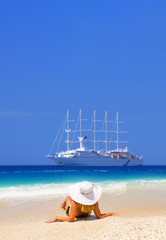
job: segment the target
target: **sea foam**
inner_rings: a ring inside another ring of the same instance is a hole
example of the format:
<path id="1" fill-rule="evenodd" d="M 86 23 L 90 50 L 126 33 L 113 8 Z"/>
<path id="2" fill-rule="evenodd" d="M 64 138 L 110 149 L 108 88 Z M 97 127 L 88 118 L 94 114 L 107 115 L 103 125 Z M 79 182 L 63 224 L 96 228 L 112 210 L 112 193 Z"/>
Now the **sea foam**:
<path id="1" fill-rule="evenodd" d="M 0 188 L 0 199 L 16 198 L 25 197 L 32 197 L 36 198 L 40 196 L 47 197 L 54 197 L 52 198 L 63 196 L 69 194 L 69 187 L 72 183 L 65 183 L 57 184 L 54 183 L 50 184 L 42 184 L 24 185 L 5 187 Z M 133 188 L 133 189 L 138 188 L 151 188 L 159 186 L 166 186 L 166 180 L 162 179 L 156 180 L 143 180 L 139 180 L 117 181 L 110 181 L 97 182 L 96 184 L 102 187 L 104 193 L 112 193 L 117 194 L 122 193 L 127 190 Z"/>

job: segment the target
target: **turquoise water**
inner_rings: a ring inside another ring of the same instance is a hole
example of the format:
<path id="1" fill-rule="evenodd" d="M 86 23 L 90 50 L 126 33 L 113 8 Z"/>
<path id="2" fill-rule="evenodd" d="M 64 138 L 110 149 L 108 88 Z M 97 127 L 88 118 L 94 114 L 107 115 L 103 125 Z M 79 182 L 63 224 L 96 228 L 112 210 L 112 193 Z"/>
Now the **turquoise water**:
<path id="1" fill-rule="evenodd" d="M 21 197 L 27 196 L 52 195 L 58 195 L 66 193 L 70 184 L 81 181 L 90 181 L 98 184 L 102 186 L 105 191 L 118 191 L 125 188 L 136 186 L 155 186 L 163 184 L 166 184 L 166 166 L 152 166 L 130 167 L 104 167 L 72 168 L 62 167 L 58 168 L 55 166 L 0 166 L 0 198 Z"/>

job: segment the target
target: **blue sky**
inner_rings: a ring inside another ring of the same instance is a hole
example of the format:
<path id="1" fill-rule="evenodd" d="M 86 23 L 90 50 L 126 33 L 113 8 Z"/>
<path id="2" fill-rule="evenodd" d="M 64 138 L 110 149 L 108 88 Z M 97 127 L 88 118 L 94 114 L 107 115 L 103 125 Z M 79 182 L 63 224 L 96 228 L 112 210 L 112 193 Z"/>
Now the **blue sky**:
<path id="1" fill-rule="evenodd" d="M 91 118 L 95 108 L 98 119 L 103 119 L 105 110 L 107 110 L 109 119 L 114 119 L 117 110 L 121 118 L 125 122 L 121 128 L 129 132 L 121 138 L 129 141 L 128 145 L 131 151 L 144 156 L 144 164 L 166 164 L 165 150 L 166 146 L 166 129 L 165 125 L 166 119 L 166 89 L 166 17 L 165 13 L 166 1 L 140 1 L 72 1 L 6 1 L 0 2 L 0 138 L 0 164 L 52 164 L 51 160 L 44 158 L 49 150 L 67 110 L 70 109 L 71 118 L 76 118 L 80 108 L 82 108 L 82 114 L 87 118 Z"/>

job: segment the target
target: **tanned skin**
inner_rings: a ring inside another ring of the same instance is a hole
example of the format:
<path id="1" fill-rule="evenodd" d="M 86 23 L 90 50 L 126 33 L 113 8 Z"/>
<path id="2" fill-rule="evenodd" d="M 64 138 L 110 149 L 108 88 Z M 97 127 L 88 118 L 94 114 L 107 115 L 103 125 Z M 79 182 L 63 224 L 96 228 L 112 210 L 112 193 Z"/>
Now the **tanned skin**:
<path id="1" fill-rule="evenodd" d="M 60 217 L 58 216 L 50 220 L 46 221 L 46 223 L 52 223 L 57 221 L 61 221 L 74 222 L 74 219 L 79 216 L 87 216 L 87 213 L 81 212 L 81 209 L 77 207 L 76 202 L 72 200 L 70 196 L 67 196 L 65 202 L 61 204 L 61 208 L 66 208 L 70 207 L 69 214 L 69 216 L 67 217 Z M 97 201 L 94 205 L 94 210 L 93 210 L 97 218 L 97 219 L 101 219 L 110 216 L 117 216 L 118 214 L 111 212 L 106 213 L 102 214 L 101 213 L 100 211 L 98 202 Z"/>

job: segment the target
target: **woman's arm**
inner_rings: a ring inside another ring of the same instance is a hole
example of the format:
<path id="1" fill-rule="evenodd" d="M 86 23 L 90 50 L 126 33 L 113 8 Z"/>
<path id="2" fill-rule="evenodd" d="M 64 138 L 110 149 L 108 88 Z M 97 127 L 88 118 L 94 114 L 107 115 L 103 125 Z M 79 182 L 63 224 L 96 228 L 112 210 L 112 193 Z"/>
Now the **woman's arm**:
<path id="1" fill-rule="evenodd" d="M 72 201 L 70 212 L 68 217 L 60 217 L 58 216 L 50 220 L 46 221 L 46 223 L 50 223 L 58 221 L 62 221 L 73 222 L 75 217 L 77 216 L 77 209 L 76 204 Z"/>
<path id="2" fill-rule="evenodd" d="M 100 211 L 98 201 L 94 206 L 94 210 L 93 210 L 97 218 L 100 219 L 110 216 L 114 216 L 118 215 L 118 214 L 111 212 L 106 213 L 102 214 L 101 213 Z"/>
<path id="3" fill-rule="evenodd" d="M 52 223 L 58 221 L 62 221 L 73 222 L 74 220 L 74 218 L 70 217 L 60 217 L 58 216 L 54 218 L 45 222 L 46 223 Z"/>

